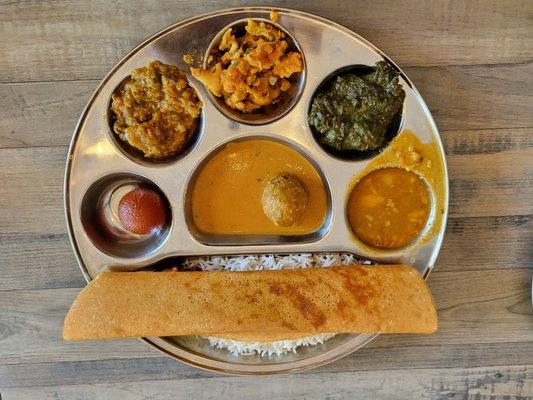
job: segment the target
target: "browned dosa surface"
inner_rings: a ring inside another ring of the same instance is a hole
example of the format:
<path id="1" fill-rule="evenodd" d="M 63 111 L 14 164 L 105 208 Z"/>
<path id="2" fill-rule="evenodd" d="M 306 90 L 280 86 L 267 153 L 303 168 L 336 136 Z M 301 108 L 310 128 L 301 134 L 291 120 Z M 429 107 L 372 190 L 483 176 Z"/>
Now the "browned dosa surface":
<path id="1" fill-rule="evenodd" d="M 219 335 L 238 339 L 261 340 L 288 338 L 318 333 L 378 332 L 387 333 L 431 333 L 437 329 L 437 318 L 434 303 L 426 283 L 413 267 L 399 265 L 389 266 L 361 266 L 240 272 L 104 272 L 86 286 L 79 295 L 65 318 L 63 336 L 66 340 L 85 339 L 100 339 L 151 336 L 204 335 Z"/>

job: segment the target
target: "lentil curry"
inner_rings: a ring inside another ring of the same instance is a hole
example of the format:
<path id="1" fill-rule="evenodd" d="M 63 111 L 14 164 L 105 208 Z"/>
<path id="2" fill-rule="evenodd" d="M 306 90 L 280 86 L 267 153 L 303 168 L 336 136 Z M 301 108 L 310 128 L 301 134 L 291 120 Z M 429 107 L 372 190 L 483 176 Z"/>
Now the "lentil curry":
<path id="1" fill-rule="evenodd" d="M 404 246 L 414 240 L 424 228 L 430 212 L 430 198 L 425 185 L 417 175 L 413 173 L 400 168 L 384 168 L 372 172 L 361 179 L 357 184 L 349 197 L 347 207 L 348 221 L 356 236 L 364 242 L 376 248 L 389 249 L 394 249 Z"/>

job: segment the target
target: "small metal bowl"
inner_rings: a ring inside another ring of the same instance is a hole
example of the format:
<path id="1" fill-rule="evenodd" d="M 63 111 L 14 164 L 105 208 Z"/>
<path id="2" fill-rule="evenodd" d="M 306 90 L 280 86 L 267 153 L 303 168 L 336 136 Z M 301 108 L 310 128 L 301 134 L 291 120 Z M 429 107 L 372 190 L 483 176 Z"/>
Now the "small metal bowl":
<path id="1" fill-rule="evenodd" d="M 136 175 L 125 173 L 112 174 L 99 179 L 90 186 L 82 200 L 80 215 L 80 219 L 86 234 L 97 248 L 107 254 L 115 257 L 127 259 L 146 257 L 159 249 L 168 237 L 172 222 L 170 205 L 162 191 L 154 184 L 146 178 Z M 127 193 L 139 187 L 146 187 L 160 194 L 165 203 L 167 211 L 167 218 L 164 226 L 145 235 L 135 234 L 124 229 L 120 223 L 117 210 L 120 199 Z"/>
<path id="2" fill-rule="evenodd" d="M 405 100 L 403 106 L 393 118 L 387 130 L 384 141 L 380 147 L 376 149 L 367 151 L 359 151 L 353 150 L 345 151 L 341 151 L 334 149 L 322 144 L 318 139 L 318 134 L 315 128 L 308 123 L 311 131 L 316 141 L 325 152 L 336 158 L 355 161 L 373 158 L 380 153 L 401 130 L 403 125 L 403 115 L 405 112 Z M 349 65 L 336 70 L 327 76 L 323 80 L 316 89 L 310 100 L 307 115 L 310 113 L 313 100 L 316 94 L 330 86 L 337 77 L 349 74 L 360 75 L 369 73 L 375 70 L 375 66 L 365 65 Z M 397 69 L 393 64 L 389 64 L 394 68 Z"/>
<path id="3" fill-rule="evenodd" d="M 261 108 L 255 112 L 245 113 L 233 109 L 226 104 L 223 98 L 216 97 L 208 90 L 209 99 L 211 100 L 217 109 L 227 117 L 242 124 L 255 125 L 262 125 L 270 123 L 282 117 L 290 111 L 298 101 L 305 85 L 306 73 L 306 66 L 303 52 L 295 38 L 283 27 L 267 19 L 261 18 L 253 18 L 253 20 L 266 23 L 273 26 L 284 33 L 288 46 L 287 51 L 298 51 L 302 56 L 303 68 L 301 72 L 293 74 L 289 79 L 291 86 L 287 91 L 282 93 L 275 103 Z M 218 46 L 224 33 L 229 29 L 233 29 L 234 33 L 238 36 L 244 33 L 248 18 L 235 21 L 223 28 L 214 38 L 209 45 L 204 57 L 204 61 L 203 68 L 207 70 L 213 65 L 209 63 L 214 48 Z"/>
<path id="4" fill-rule="evenodd" d="M 144 153 L 131 145 L 126 141 L 121 139 L 118 134 L 114 131 L 115 115 L 111 108 L 112 100 L 110 97 L 106 114 L 108 129 L 108 133 L 115 146 L 127 157 L 133 161 L 142 165 L 149 166 L 165 166 L 176 162 L 186 156 L 194 150 L 202 138 L 204 130 L 204 114 L 203 107 L 199 116 L 189 131 L 189 136 L 185 145 L 181 150 L 172 155 L 161 158 L 151 158 L 145 157 Z M 119 91 L 130 80 L 129 74 L 114 88 L 113 93 Z M 190 87 L 195 90 L 193 86 L 189 84 Z"/>
<path id="5" fill-rule="evenodd" d="M 357 243 L 359 247 L 367 249 L 372 252 L 376 252 L 380 254 L 390 254 L 392 255 L 413 252 L 414 247 L 418 245 L 425 237 L 429 231 L 435 218 L 436 208 L 435 204 L 436 204 L 435 194 L 424 177 L 414 171 L 410 171 L 400 166 L 381 166 L 361 176 L 359 176 L 357 180 L 353 180 L 350 184 L 347 193 L 345 206 L 346 216 L 346 223 L 349 228 L 352 235 L 352 239 Z M 400 247 L 391 249 L 386 249 L 374 247 L 360 239 L 349 223 L 348 216 L 348 201 L 353 191 L 360 182 L 367 176 L 381 169 L 391 169 L 403 169 L 417 176 L 419 180 L 423 183 L 428 195 L 430 203 L 428 216 L 424 226 L 416 237 L 414 237 L 411 241 Z"/>

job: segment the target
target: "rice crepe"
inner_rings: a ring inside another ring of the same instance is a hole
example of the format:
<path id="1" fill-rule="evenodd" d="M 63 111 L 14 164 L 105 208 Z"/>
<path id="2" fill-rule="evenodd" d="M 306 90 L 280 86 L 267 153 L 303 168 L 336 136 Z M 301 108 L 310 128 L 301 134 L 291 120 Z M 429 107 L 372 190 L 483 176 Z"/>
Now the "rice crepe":
<path id="1" fill-rule="evenodd" d="M 96 277 L 78 296 L 65 318 L 63 336 L 66 340 L 87 339 L 103 339 L 150 336 L 213 335 L 251 340 L 268 340 L 301 336 L 318 333 L 345 333 L 368 332 L 393 333 L 431 333 L 437 329 L 437 317 L 434 303 L 426 283 L 414 268 L 402 265 L 384 266 L 361 266 L 233 272 L 105 272 Z"/>

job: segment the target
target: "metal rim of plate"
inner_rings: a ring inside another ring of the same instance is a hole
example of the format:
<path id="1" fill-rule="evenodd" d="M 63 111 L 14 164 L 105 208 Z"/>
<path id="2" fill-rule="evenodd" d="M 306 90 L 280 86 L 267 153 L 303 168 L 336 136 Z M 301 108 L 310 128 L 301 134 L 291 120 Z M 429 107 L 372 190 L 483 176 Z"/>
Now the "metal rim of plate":
<path id="1" fill-rule="evenodd" d="M 443 239 L 448 209 L 448 178 L 444 153 L 437 127 L 421 95 L 401 70 L 401 81 L 406 92 L 402 129 L 409 128 L 423 141 L 436 140 L 443 159 L 444 207 L 438 231 L 422 245 L 415 244 L 396 251 L 370 252 L 354 240 L 347 225 L 344 209 L 349 183 L 371 160 L 350 161 L 338 159 L 326 153 L 314 139 L 306 120 L 310 100 L 319 84 L 334 71 L 352 65 L 372 65 L 383 59 L 395 65 L 385 54 L 363 38 L 343 26 L 315 15 L 290 9 L 276 8 L 280 15 L 279 23 L 296 39 L 306 58 L 305 84 L 300 98 L 285 115 L 266 125 L 251 126 L 230 120 L 213 105 L 205 88 L 188 74 L 188 80 L 204 104 L 203 114 L 198 138 L 185 155 L 169 163 L 152 165 L 136 161 L 122 151 L 111 136 L 106 113 L 112 91 L 134 68 L 146 65 L 149 60 L 156 59 L 188 71 L 188 67 L 181 59 L 182 54 L 193 51 L 202 57 L 213 38 L 221 29 L 235 21 L 246 17 L 267 18 L 271 7 L 247 7 L 224 10 L 190 18 L 177 23 L 152 36 L 128 53 L 106 76 L 96 90 L 81 115 L 71 141 L 66 166 L 64 188 L 65 213 L 72 247 L 85 279 L 89 282 L 104 267 L 120 270 L 135 270 L 171 257 L 187 255 L 225 255 L 279 253 L 348 252 L 363 258 L 385 263 L 406 262 L 415 266 L 426 279 L 432 269 Z M 227 243 L 207 244 L 195 237 L 187 222 L 187 188 L 195 171 L 205 162 L 205 157 L 222 144 L 233 139 L 241 140 L 258 135 L 286 142 L 290 146 L 303 151 L 319 168 L 333 199 L 325 227 L 318 235 L 303 241 L 271 241 L 265 244 L 249 243 Z M 172 218 L 168 236 L 159 242 L 153 251 L 132 257 L 118 257 L 100 250 L 92 242 L 81 222 L 81 205 L 88 188 L 100 179 L 125 175 L 145 179 L 163 190 L 171 206 Z M 147 343 L 171 357 L 198 368 L 233 375 L 261 375 L 286 373 L 315 368 L 347 355 L 371 341 L 378 334 L 339 334 L 321 344 L 300 348 L 297 353 L 271 357 L 249 356 L 233 357 L 228 351 L 211 347 L 205 339 L 193 337 L 171 338 L 141 338 Z M 435 220 L 435 213 L 433 209 L 428 226 Z"/>

